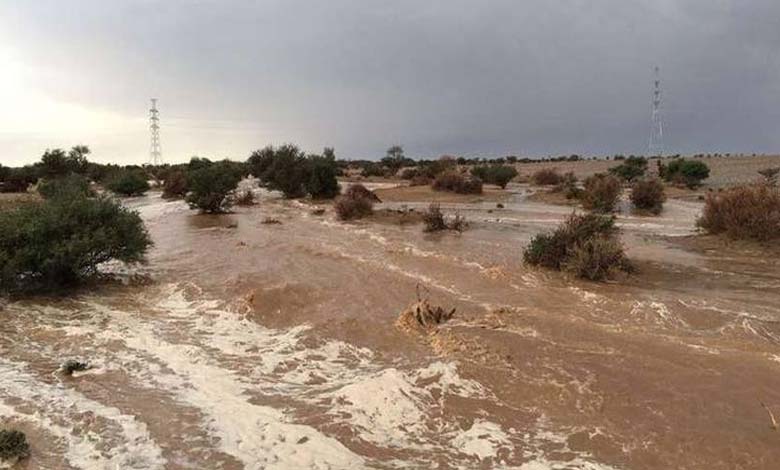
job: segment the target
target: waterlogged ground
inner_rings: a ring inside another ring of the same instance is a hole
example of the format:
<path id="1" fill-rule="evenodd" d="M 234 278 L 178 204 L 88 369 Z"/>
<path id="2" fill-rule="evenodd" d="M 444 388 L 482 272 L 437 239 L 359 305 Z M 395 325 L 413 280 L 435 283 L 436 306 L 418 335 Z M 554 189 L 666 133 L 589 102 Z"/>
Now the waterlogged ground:
<path id="1" fill-rule="evenodd" d="M 472 222 L 464 234 L 423 235 L 420 225 L 364 221 L 347 224 L 336 221 L 331 210 L 314 216 L 311 205 L 262 194 L 260 205 L 225 216 L 196 216 L 182 202 L 165 202 L 155 195 L 127 202 L 142 214 L 156 243 L 147 266 L 129 273 L 109 265 L 129 282 L 84 291 L 69 299 L 37 299 L 4 304 L 0 313 L 0 425 L 23 429 L 32 445 L 32 457 L 18 466 L 25 469 L 263 469 L 460 468 L 581 469 L 718 468 L 773 469 L 780 465 L 780 432 L 773 430 L 763 403 L 780 415 L 780 260 L 765 250 L 690 240 L 698 203 L 670 201 L 661 218 L 619 217 L 625 243 L 640 272 L 621 283 L 591 284 L 522 266 L 521 247 L 537 232 L 555 227 L 572 209 L 526 201 L 526 187 L 516 186 L 501 210 L 495 202 L 443 203 L 446 212 L 457 210 Z M 398 313 L 414 301 L 417 284 L 428 287 L 431 303 L 457 308 L 455 318 L 432 334 L 410 334 L 394 327 Z M 95 367 L 67 378 L 56 370 L 66 358 L 86 359 Z M 393 202 L 384 206 L 393 209 L 425 207 L 422 203 Z M 270 216 L 282 224 L 262 224 Z"/>

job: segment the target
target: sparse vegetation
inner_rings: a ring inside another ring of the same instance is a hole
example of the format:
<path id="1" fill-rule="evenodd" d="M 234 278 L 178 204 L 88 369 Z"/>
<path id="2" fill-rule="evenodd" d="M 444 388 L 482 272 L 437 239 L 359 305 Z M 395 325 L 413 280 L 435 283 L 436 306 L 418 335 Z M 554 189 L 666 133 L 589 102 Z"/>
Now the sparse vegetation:
<path id="1" fill-rule="evenodd" d="M 482 194 L 482 180 L 473 176 L 467 176 L 454 171 L 448 171 L 438 175 L 432 184 L 432 188 L 437 191 L 445 191 L 454 192 L 458 194 Z"/>
<path id="2" fill-rule="evenodd" d="M 187 195 L 186 200 L 191 207 L 205 213 L 219 213 L 227 211 L 232 204 L 232 200 L 228 197 L 236 188 L 242 176 L 234 168 L 223 161 L 202 166 L 188 175 L 188 180 L 191 192 Z"/>
<path id="3" fill-rule="evenodd" d="M 350 220 L 362 218 L 372 214 L 374 201 L 379 199 L 373 193 L 362 185 L 358 184 L 350 185 L 345 193 L 335 200 L 334 206 L 337 216 L 341 220 Z"/>
<path id="4" fill-rule="evenodd" d="M 75 283 L 97 273 L 99 264 L 112 260 L 134 263 L 142 261 L 145 252 L 151 244 L 151 240 L 138 214 L 127 209 L 108 198 L 74 197 L 24 205 L 12 210 L 0 213 L 0 286 L 6 290 L 49 289 Z"/>
<path id="5" fill-rule="evenodd" d="M 763 184 L 740 186 L 715 193 L 711 193 L 707 195 L 702 216 L 697 222 L 699 226 L 709 233 L 714 235 L 723 234 L 731 238 L 761 241 L 775 240 L 780 238 L 780 189 Z"/>
<path id="6" fill-rule="evenodd" d="M 692 189 L 701 185 L 702 181 L 708 178 L 710 173 L 710 169 L 704 162 L 697 160 L 693 160 L 674 159 L 665 165 L 658 160 L 659 175 L 666 181 Z"/>
<path id="7" fill-rule="evenodd" d="M 619 199 L 622 187 L 620 180 L 614 176 L 606 174 L 597 174 L 589 177 L 584 181 L 584 189 L 580 198 L 584 208 L 595 212 L 606 213 L 613 212 Z"/>
<path id="8" fill-rule="evenodd" d="M 0 430 L 0 462 L 12 462 L 29 457 L 30 453 L 30 447 L 23 432 L 16 430 Z"/>
<path id="9" fill-rule="evenodd" d="M 471 174 L 476 177 L 487 183 L 496 185 L 504 189 L 509 182 L 518 175 L 517 170 L 512 166 L 496 164 L 495 165 L 485 166 L 476 166 L 471 169 Z"/>
<path id="10" fill-rule="evenodd" d="M 660 214 L 663 208 L 663 204 L 666 199 L 663 183 L 657 179 L 650 179 L 646 180 L 637 181 L 632 187 L 630 195 L 630 199 L 635 208 L 644 211 L 654 214 Z"/>
<path id="11" fill-rule="evenodd" d="M 618 230 L 615 226 L 613 217 L 597 214 L 573 214 L 553 232 L 536 235 L 525 249 L 523 256 L 525 262 L 531 265 L 570 272 L 580 277 L 592 280 L 604 280 L 618 271 L 631 271 L 630 265 L 617 238 Z"/>
<path id="12" fill-rule="evenodd" d="M 532 176 L 532 180 L 534 184 L 539 185 L 557 185 L 561 183 L 562 177 L 557 169 L 549 169 L 541 169 L 535 172 Z"/>

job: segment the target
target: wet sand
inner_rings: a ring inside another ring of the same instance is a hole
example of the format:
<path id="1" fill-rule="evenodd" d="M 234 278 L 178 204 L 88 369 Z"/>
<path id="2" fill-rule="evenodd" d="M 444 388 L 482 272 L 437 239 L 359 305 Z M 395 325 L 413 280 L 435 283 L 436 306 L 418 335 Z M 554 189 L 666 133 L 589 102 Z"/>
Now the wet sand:
<path id="1" fill-rule="evenodd" d="M 125 202 L 140 211 L 156 243 L 147 265 L 130 272 L 107 266 L 129 279 L 147 276 L 153 281 L 92 288 L 71 299 L 35 299 L 5 304 L 0 312 L 0 425 L 12 424 L 28 433 L 34 454 L 21 468 L 510 468 L 535 469 L 775 468 L 780 457 L 780 440 L 760 402 L 780 412 L 780 260 L 758 248 L 708 243 L 692 236 L 700 202 L 670 200 L 660 217 L 619 216 L 622 238 L 640 273 L 619 282 L 594 284 L 522 265 L 522 248 L 536 232 L 552 229 L 574 209 L 529 200 L 527 185 L 511 185 L 500 210 L 494 201 L 445 201 L 441 209 L 466 216 L 471 228 L 461 233 L 423 234 L 421 225 L 374 221 L 338 222 L 328 204 L 323 215 L 312 214 L 312 204 L 284 200 L 259 190 L 260 204 L 221 216 L 195 215 L 181 202 L 167 202 L 154 195 Z M 430 289 L 430 302 L 457 310 L 453 319 L 434 330 L 410 332 L 395 327 L 398 314 L 414 301 L 417 284 Z M 97 367 L 68 379 L 54 371 L 67 358 L 84 358 Z M 392 211 L 426 208 L 425 198 L 387 201 L 376 208 Z M 262 224 L 270 216 L 282 224 Z"/>

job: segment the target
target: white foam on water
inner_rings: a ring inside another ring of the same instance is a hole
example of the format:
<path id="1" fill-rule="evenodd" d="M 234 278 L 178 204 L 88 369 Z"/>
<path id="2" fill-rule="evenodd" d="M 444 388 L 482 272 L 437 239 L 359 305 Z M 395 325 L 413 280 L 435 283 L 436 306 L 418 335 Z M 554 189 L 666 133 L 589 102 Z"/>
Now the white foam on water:
<path id="1" fill-rule="evenodd" d="M 0 358 L 0 391 L 2 395 L 25 400 L 40 408 L 35 415 L 27 415 L 11 410 L 7 414 L 30 421 L 64 441 L 67 447 L 65 458 L 75 467 L 86 469 L 163 469 L 167 461 L 162 457 L 162 451 L 149 434 L 146 424 L 129 415 L 122 413 L 119 409 L 101 404 L 84 396 L 77 391 L 61 386 L 55 386 L 38 380 L 20 365 Z M 90 433 L 83 435 L 73 429 L 66 428 L 55 424 L 52 417 L 59 417 L 58 421 L 70 423 L 72 420 L 69 413 L 91 413 L 116 425 L 121 436 L 117 436 L 117 442 L 112 441 L 107 451 L 101 452 L 97 450 L 93 443 L 102 440 Z M 9 408 L 6 404 L 5 409 L 0 409 L 5 414 Z"/>
<path id="2" fill-rule="evenodd" d="M 510 454 L 512 445 L 507 434 L 502 429 L 498 424 L 483 420 L 476 420 L 473 424 L 471 428 L 457 435 L 453 440 L 453 445 L 463 453 L 475 456 L 482 460 L 496 457 L 500 449 L 505 448 Z"/>

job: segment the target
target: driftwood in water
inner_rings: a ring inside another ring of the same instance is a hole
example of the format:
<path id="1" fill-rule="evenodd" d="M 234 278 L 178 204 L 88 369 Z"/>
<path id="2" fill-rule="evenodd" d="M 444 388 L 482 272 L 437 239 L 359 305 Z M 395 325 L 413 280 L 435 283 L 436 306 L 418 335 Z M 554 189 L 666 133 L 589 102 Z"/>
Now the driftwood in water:
<path id="1" fill-rule="evenodd" d="M 422 328 L 426 329 L 433 328 L 451 319 L 455 313 L 456 309 L 446 310 L 440 306 L 432 306 L 427 297 L 427 289 L 425 297 L 421 295 L 421 289 L 419 285 L 417 287 L 417 301 L 401 313 L 396 323 L 399 327 L 406 330 Z"/>

